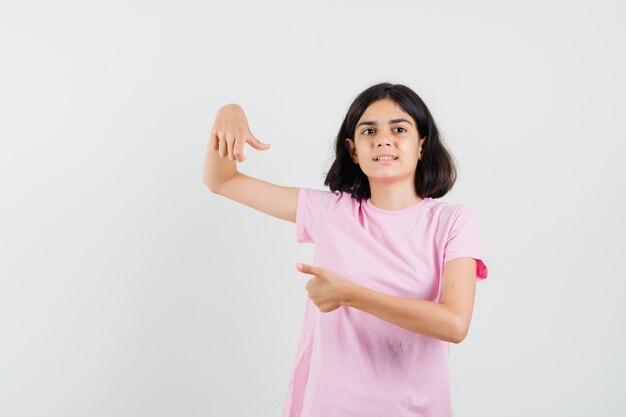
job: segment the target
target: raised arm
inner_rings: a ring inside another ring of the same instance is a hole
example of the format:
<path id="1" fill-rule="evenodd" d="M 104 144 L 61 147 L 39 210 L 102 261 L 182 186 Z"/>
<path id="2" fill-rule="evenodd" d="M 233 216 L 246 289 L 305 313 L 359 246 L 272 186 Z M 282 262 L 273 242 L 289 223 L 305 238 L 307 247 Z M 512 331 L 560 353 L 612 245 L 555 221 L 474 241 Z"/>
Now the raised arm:
<path id="1" fill-rule="evenodd" d="M 216 114 L 214 124 L 210 132 L 210 139 L 205 158 L 203 177 L 204 182 L 211 191 L 218 189 L 220 185 L 233 177 L 237 172 L 237 160 L 242 162 L 246 159 L 243 154 L 243 146 L 249 138 L 253 138 L 259 144 L 261 149 L 268 149 L 270 144 L 261 144 L 251 133 L 243 110 L 238 104 L 228 104 L 219 109 Z"/>
<path id="2" fill-rule="evenodd" d="M 218 110 L 214 124 L 211 130 L 209 143 L 205 158 L 203 176 L 204 184 L 213 192 L 278 218 L 295 223 L 298 192 L 298 188 L 281 186 L 248 176 L 237 170 L 237 161 L 241 162 L 246 161 L 242 151 L 246 142 L 258 150 L 268 150 L 270 145 L 260 142 L 250 131 L 243 109 L 235 104 L 228 104 Z"/>

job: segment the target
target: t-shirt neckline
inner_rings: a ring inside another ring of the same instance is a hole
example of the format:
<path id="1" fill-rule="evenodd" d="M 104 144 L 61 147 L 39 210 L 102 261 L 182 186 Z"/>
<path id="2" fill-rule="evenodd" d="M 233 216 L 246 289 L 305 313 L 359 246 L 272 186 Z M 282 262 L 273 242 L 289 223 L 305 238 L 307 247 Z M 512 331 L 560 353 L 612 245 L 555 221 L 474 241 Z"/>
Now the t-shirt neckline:
<path id="1" fill-rule="evenodd" d="M 374 206 L 371 202 L 371 197 L 369 197 L 364 201 L 367 208 L 373 211 L 381 214 L 394 216 L 401 215 L 413 212 L 418 210 L 431 198 L 423 198 L 418 202 L 412 205 L 402 209 L 394 210 L 390 210 L 384 209 Z"/>

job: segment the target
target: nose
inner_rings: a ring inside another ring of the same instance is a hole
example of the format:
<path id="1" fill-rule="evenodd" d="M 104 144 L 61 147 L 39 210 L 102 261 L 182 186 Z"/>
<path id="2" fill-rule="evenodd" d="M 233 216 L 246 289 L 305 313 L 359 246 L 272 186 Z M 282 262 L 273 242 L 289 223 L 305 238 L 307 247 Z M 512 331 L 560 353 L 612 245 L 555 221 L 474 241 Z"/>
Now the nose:
<path id="1" fill-rule="evenodd" d="M 387 145 L 390 146 L 391 142 L 387 135 L 378 135 L 375 140 L 375 144 L 378 148 L 379 147 L 383 145 Z"/>

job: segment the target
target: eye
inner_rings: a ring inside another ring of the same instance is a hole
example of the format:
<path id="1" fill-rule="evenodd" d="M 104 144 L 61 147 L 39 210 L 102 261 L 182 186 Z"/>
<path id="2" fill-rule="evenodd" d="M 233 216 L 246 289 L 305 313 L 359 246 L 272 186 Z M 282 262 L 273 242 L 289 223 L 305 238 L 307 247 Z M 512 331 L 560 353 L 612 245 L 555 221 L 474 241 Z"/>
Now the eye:
<path id="1" fill-rule="evenodd" d="M 403 133 L 407 131 L 408 130 L 403 127 L 397 127 L 393 129 L 401 129 L 403 130 L 398 133 Z"/>
<path id="2" fill-rule="evenodd" d="M 374 129 L 373 128 L 369 128 L 364 130 L 363 129 L 362 134 L 366 135 L 373 134 Z M 365 132 L 369 132 L 370 131 L 373 133 L 367 133 Z"/>

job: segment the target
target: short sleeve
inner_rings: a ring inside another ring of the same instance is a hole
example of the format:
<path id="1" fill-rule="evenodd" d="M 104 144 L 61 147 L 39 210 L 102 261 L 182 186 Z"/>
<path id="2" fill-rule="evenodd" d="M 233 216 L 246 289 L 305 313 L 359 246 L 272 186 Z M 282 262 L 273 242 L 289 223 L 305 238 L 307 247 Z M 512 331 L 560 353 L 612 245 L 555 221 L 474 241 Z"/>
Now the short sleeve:
<path id="1" fill-rule="evenodd" d="M 335 195 L 333 192 L 308 188 L 299 188 L 298 195 L 298 199 L 296 213 L 296 239 L 298 243 L 315 243 L 315 238 L 320 221 L 324 216 L 328 209 Z"/>
<path id="2" fill-rule="evenodd" d="M 450 230 L 448 234 L 444 250 L 444 264 L 453 259 L 461 257 L 470 257 L 476 259 L 476 274 L 477 278 L 483 279 L 487 278 L 488 270 L 482 258 L 482 252 L 480 240 L 478 223 L 475 214 L 471 208 L 465 205 L 458 205 Z"/>

